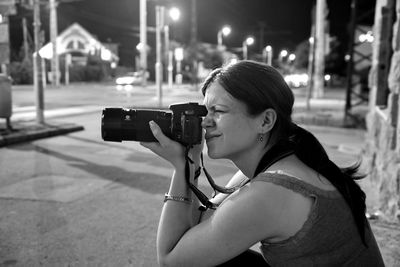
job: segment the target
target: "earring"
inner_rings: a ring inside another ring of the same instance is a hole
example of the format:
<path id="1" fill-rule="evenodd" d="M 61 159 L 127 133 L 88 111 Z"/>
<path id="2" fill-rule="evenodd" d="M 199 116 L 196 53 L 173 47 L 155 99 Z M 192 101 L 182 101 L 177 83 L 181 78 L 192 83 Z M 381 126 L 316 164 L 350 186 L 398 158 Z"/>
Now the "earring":
<path id="1" fill-rule="evenodd" d="M 259 141 L 262 142 L 263 142 L 263 135 L 261 133 L 259 136 Z"/>

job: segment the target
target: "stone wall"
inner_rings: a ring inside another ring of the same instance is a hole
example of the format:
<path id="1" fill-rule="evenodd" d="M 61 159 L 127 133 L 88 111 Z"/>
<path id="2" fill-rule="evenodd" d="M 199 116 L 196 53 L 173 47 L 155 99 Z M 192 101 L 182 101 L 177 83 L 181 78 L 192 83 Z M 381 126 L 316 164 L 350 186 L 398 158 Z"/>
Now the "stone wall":
<path id="1" fill-rule="evenodd" d="M 369 169 L 368 178 L 379 192 L 379 208 L 388 219 L 393 220 L 400 220 L 400 126 L 399 111 L 400 103 L 399 99 L 400 85 L 400 0 L 377 0 L 375 15 L 373 53 L 369 84 L 371 89 L 370 94 L 369 112 L 366 119 L 368 132 L 367 133 L 365 151 L 365 162 Z M 389 88 L 389 95 L 383 94 L 386 98 L 383 105 L 380 99 L 385 88 Z"/>

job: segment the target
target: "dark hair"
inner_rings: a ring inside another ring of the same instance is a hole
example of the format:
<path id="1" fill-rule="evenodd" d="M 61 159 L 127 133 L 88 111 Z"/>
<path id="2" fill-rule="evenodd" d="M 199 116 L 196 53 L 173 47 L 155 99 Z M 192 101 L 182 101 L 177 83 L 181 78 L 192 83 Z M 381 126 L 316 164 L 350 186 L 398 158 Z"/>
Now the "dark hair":
<path id="1" fill-rule="evenodd" d="M 211 83 L 217 82 L 232 96 L 246 105 L 249 115 L 258 115 L 266 109 L 270 108 L 274 109 L 277 115 L 277 119 L 270 138 L 271 144 L 275 144 L 283 140 L 294 142 L 295 146 L 294 151 L 295 155 L 305 164 L 329 180 L 337 189 L 342 195 L 350 208 L 363 243 L 366 245 L 365 238 L 365 231 L 366 221 L 365 212 L 366 208 L 365 201 L 366 195 L 355 181 L 364 177 L 357 173 L 360 163 L 357 163 L 347 168 L 340 168 L 330 160 L 325 150 L 315 136 L 306 130 L 293 123 L 291 118 L 294 101 L 294 97 L 292 91 L 288 86 L 281 74 L 271 66 L 258 62 L 245 60 L 216 69 L 211 72 L 205 81 L 202 87 L 203 96 Z"/>

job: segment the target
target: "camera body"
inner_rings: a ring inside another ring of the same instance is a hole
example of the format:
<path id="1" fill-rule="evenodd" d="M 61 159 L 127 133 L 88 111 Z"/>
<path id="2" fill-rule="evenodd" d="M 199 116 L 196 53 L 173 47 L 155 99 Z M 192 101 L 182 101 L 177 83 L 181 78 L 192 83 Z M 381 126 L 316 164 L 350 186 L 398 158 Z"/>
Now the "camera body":
<path id="1" fill-rule="evenodd" d="M 148 122 L 152 120 L 156 122 L 160 127 L 163 133 L 168 137 L 180 143 L 185 146 L 190 146 L 196 144 L 200 144 L 202 139 L 202 126 L 201 128 L 202 117 L 207 116 L 207 109 L 202 105 L 192 102 L 169 105 L 170 111 L 139 109 L 107 108 L 103 108 L 102 115 L 101 131 L 103 140 L 119 142 L 126 140 L 149 142 L 157 142 L 151 131 Z"/>

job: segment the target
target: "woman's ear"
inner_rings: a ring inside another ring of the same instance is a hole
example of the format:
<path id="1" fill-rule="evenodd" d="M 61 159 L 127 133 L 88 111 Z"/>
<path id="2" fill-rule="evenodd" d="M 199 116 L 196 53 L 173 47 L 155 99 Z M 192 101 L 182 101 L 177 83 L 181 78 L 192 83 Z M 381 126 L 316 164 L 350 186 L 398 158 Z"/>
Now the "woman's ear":
<path id="1" fill-rule="evenodd" d="M 264 111 L 263 112 L 261 115 L 261 120 L 262 118 L 261 124 L 260 134 L 264 134 L 272 130 L 276 122 L 277 116 L 277 115 L 274 109 L 269 108 Z"/>

